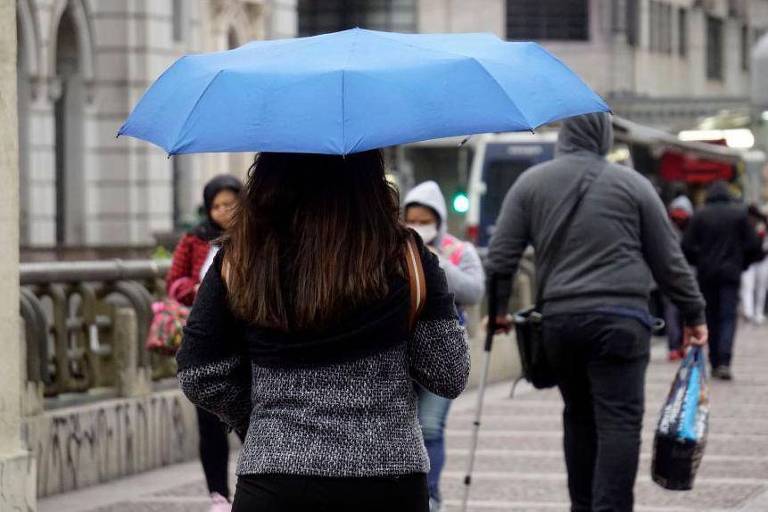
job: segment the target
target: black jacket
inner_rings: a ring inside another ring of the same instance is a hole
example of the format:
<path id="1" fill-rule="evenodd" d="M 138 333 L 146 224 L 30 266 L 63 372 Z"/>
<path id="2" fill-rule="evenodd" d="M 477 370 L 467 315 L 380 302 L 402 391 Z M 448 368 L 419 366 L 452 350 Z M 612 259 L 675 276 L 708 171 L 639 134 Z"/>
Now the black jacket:
<path id="1" fill-rule="evenodd" d="M 755 230 L 749 222 L 746 207 L 736 202 L 728 191 L 727 185 L 723 182 L 717 182 L 710 187 L 706 205 L 694 215 L 683 239 L 683 249 L 687 258 L 698 270 L 698 280 L 703 283 L 725 283 L 738 284 L 742 273 L 750 264 L 761 259 L 762 253 L 760 240 Z"/>

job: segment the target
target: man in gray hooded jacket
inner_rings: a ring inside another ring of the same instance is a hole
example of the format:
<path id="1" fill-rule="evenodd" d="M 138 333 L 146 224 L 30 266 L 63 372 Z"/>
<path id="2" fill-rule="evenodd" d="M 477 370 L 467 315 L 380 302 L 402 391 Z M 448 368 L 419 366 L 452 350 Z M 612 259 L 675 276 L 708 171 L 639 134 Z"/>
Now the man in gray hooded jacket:
<path id="1" fill-rule="evenodd" d="M 649 181 L 632 169 L 609 163 L 604 159 L 612 144 L 612 127 L 609 115 L 600 113 L 567 119 L 562 126 L 554 160 L 531 168 L 520 177 L 505 198 L 489 248 L 488 269 L 490 277 L 498 282 L 497 324 L 508 330 L 510 325 L 507 309 L 513 278 L 524 250 L 530 243 L 536 250 L 536 263 L 539 275 L 549 275 L 542 296 L 544 350 L 564 400 L 564 444 L 572 511 L 632 511 L 633 489 L 637 470 L 644 405 L 644 376 L 649 359 L 651 326 L 648 304 L 653 279 L 679 308 L 685 322 L 686 343 L 705 344 L 707 336 L 703 300 L 693 276 L 685 260 L 663 204 Z M 596 176 L 575 213 L 570 213 L 582 187 L 582 178 L 590 172 Z M 552 251 L 554 231 L 569 214 L 571 223 Z"/>

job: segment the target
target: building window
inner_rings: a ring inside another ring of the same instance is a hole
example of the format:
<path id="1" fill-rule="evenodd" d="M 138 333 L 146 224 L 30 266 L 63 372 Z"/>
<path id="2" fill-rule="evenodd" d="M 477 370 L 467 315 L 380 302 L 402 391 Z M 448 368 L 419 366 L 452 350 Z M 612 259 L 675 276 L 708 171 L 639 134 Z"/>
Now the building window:
<path id="1" fill-rule="evenodd" d="M 507 10 L 506 19 L 507 39 L 514 40 L 554 40 L 585 41 L 589 40 L 589 9 L 587 0 L 507 0 L 506 4 Z"/>
<path id="2" fill-rule="evenodd" d="M 177 43 L 183 41 L 184 33 L 184 22 L 185 18 L 184 15 L 183 0 L 172 0 L 172 40 Z"/>
<path id="3" fill-rule="evenodd" d="M 377 30 L 401 32 L 416 32 L 417 28 L 416 7 L 416 0 L 299 0 L 298 4 L 299 22 L 299 35 L 307 36 L 338 31 L 357 27 Z"/>
<path id="4" fill-rule="evenodd" d="M 651 52 L 658 52 L 658 47 L 659 22 L 658 20 L 658 3 L 653 0 L 649 1 L 649 38 L 648 47 Z"/>
<path id="5" fill-rule="evenodd" d="M 709 80 L 723 80 L 723 20 L 712 16 L 707 16 L 706 23 L 707 30 L 706 53 L 706 75 Z"/>
<path id="6" fill-rule="evenodd" d="M 626 18 L 626 34 L 627 44 L 633 47 L 638 46 L 638 35 L 640 32 L 640 21 L 638 0 L 626 0 L 625 14 Z"/>
<path id="7" fill-rule="evenodd" d="M 623 34 L 628 45 L 634 48 L 637 44 L 637 35 L 639 31 L 638 0 L 611 0 L 611 26 L 613 34 Z"/>
<path id="8" fill-rule="evenodd" d="M 659 53 L 672 54 L 673 50 L 672 21 L 672 5 L 663 2 L 651 0 L 649 3 L 650 15 L 650 31 L 649 48 L 651 52 Z"/>
<path id="9" fill-rule="evenodd" d="M 750 30 L 748 25 L 744 24 L 741 28 L 741 67 L 743 71 L 749 71 L 750 67 L 751 50 L 750 39 Z"/>
<path id="10" fill-rule="evenodd" d="M 678 11 L 678 54 L 682 57 L 686 57 L 688 53 L 688 14 L 686 8 L 680 8 Z"/>

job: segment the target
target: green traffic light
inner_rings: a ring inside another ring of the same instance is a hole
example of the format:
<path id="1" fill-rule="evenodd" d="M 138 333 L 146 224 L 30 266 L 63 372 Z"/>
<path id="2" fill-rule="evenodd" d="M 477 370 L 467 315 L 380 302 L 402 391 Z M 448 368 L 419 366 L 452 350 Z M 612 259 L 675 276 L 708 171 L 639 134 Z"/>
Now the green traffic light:
<path id="1" fill-rule="evenodd" d="M 470 203 L 467 194 L 463 192 L 460 192 L 455 194 L 452 201 L 452 205 L 455 212 L 462 214 L 466 213 L 469 209 Z"/>

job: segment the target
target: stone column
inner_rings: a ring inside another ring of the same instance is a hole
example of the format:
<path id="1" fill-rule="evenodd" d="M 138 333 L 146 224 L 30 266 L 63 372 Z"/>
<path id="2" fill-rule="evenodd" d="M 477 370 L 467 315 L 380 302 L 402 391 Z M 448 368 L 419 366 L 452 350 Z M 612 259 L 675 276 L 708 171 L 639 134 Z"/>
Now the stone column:
<path id="1" fill-rule="evenodd" d="M 0 352 L 3 356 L 0 360 L 0 510 L 34 511 L 36 507 L 35 466 L 31 456 L 23 447 L 21 436 L 21 364 L 19 297 L 19 187 L 18 164 L 17 82 L 16 73 L 17 44 L 16 35 L 16 0 L 0 0 L 0 286 L 4 290 L 0 297 Z"/>

